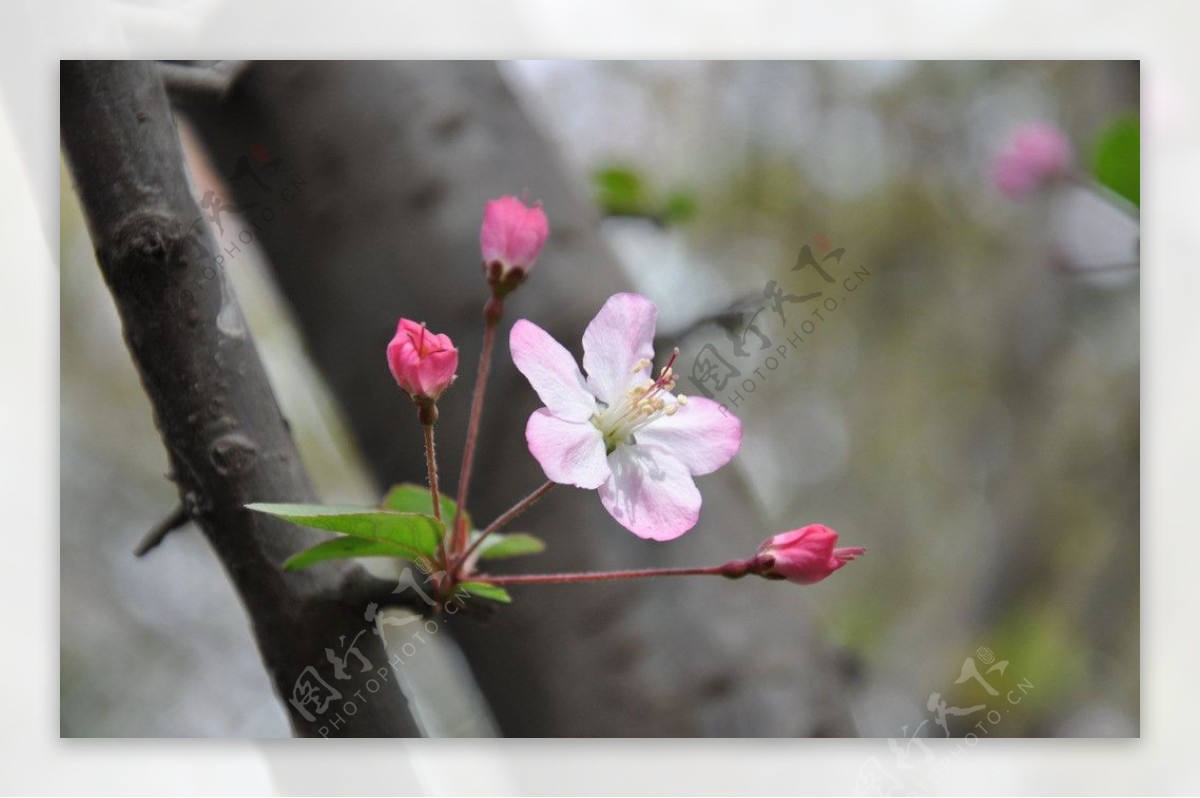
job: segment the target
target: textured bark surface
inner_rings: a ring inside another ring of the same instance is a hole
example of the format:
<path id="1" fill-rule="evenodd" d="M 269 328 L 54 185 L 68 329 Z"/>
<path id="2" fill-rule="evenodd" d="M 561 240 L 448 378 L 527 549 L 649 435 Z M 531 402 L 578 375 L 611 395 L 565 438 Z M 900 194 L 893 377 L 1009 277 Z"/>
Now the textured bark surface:
<path id="1" fill-rule="evenodd" d="M 505 336 L 513 319 L 527 316 L 578 353 L 581 330 L 610 293 L 630 287 L 597 232 L 598 220 L 550 146 L 529 120 L 491 63 L 268 63 L 250 64 L 224 97 L 207 102 L 188 96 L 186 109 L 216 160 L 226 171 L 257 144 L 286 161 L 305 180 L 305 190 L 271 221 L 253 226 L 318 364 L 341 401 L 379 485 L 422 478 L 421 434 L 385 366 L 384 349 L 401 314 L 452 335 L 461 350 L 460 384 L 442 397 L 439 436 L 444 490 L 453 493 L 481 330 L 480 314 L 485 295 L 478 252 L 478 224 L 484 201 L 507 192 L 543 200 L 551 225 L 551 241 L 530 281 L 511 298 L 497 349 L 470 505 L 476 520 L 486 522 L 545 479 L 524 446 L 524 425 L 537 397 L 511 365 Z M 515 602 L 478 627 L 455 630 L 505 733 L 514 736 L 808 735 L 853 733 L 834 665 L 826 658 L 803 608 L 803 590 L 775 583 L 694 579 L 610 585 L 514 588 Z M 595 494 L 559 487 L 516 525 L 545 538 L 549 552 L 527 564 L 541 570 L 719 563 L 749 553 L 766 535 L 733 467 L 699 480 L 705 503 L 698 529 L 668 546 L 637 540 L 608 518 Z M 235 204 L 262 201 L 261 189 L 249 181 L 235 181 Z"/>
<path id="2" fill-rule="evenodd" d="M 154 410 L 186 515 L 203 530 L 243 601 L 265 665 L 299 736 L 409 736 L 419 734 L 378 637 L 368 631 L 357 639 L 357 648 L 373 667 L 363 673 L 361 660 L 351 657 L 343 673 L 337 673 L 326 652 L 341 658 L 358 631 L 369 629 L 364 619 L 365 598 L 383 587 L 355 565 L 343 562 L 288 574 L 278 564 L 323 537 L 242 508 L 254 501 L 307 501 L 315 499 L 234 296 L 214 253 L 218 251 L 188 187 L 171 110 L 153 65 L 145 62 L 63 62 L 61 76 L 61 124 L 64 145 L 103 275 L 116 303 L 130 351 Z M 311 720 L 289 701 L 298 680 L 318 677 L 344 697 L 322 713 L 307 706 Z M 335 725 L 331 720 L 347 700 L 357 705 Z"/>

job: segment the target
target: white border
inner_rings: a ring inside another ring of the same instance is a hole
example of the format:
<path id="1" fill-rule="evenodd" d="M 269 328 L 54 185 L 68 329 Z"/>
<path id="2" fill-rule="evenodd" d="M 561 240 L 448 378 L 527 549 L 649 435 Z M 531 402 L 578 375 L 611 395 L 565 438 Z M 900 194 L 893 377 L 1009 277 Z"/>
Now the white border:
<path id="1" fill-rule="evenodd" d="M 57 59 L 61 57 L 679 57 L 1142 58 L 1147 107 L 1143 279 L 1143 739 L 1139 741 L 991 741 L 950 767 L 938 789 L 945 794 L 1046 793 L 1193 793 L 1200 790 L 1191 724 L 1200 709 L 1195 688 L 1199 593 L 1196 507 L 1200 342 L 1197 199 L 1200 173 L 1197 125 L 1200 92 L 1200 3 L 977 2 L 755 1 L 725 4 L 689 1 L 470 0 L 452 3 L 181 0 L 52 3 L 31 1 L 6 4 L 0 34 L 3 98 L 0 108 L 0 216 L 5 264 L 0 267 L 0 355 L 4 376 L 0 413 L 0 489 L 9 519 L 0 592 L 6 642 L 0 670 L 7 712 L 0 736 L 0 791 L 33 794 L 333 793 L 736 794 L 850 793 L 864 757 L 888 753 L 872 741 L 450 742 L 265 743 L 61 741 L 57 738 L 57 210 L 58 204 Z"/>

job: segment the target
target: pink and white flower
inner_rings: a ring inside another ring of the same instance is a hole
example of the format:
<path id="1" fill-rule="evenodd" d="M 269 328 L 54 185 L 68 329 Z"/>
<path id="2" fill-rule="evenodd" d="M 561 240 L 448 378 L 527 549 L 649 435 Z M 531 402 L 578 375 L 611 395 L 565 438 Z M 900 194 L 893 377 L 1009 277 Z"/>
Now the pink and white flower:
<path id="1" fill-rule="evenodd" d="M 675 396 L 674 355 L 655 379 L 650 376 L 657 308 L 649 299 L 631 292 L 612 295 L 586 329 L 583 338 L 583 375 L 571 354 L 549 334 L 528 320 L 519 320 L 509 334 L 513 360 L 546 405 L 533 413 L 527 424 L 526 437 L 530 450 L 551 481 L 599 491 L 601 502 L 614 519 L 639 537 L 661 541 L 673 539 L 692 529 L 698 520 L 702 500 L 692 477 L 713 472 L 730 461 L 740 448 L 743 433 L 740 421 L 708 398 Z"/>

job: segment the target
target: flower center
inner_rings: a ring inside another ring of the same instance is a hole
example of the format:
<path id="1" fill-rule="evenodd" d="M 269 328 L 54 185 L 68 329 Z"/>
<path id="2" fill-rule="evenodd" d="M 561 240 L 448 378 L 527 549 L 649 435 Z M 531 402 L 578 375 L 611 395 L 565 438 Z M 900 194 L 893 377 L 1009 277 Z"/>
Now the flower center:
<path id="1" fill-rule="evenodd" d="M 431 354 L 445 351 L 442 347 L 434 347 L 432 343 L 432 338 L 426 338 L 426 327 L 422 324 L 419 335 L 415 335 L 410 331 L 408 335 L 410 341 L 413 345 L 419 359 L 423 360 Z"/>
<path id="2" fill-rule="evenodd" d="M 679 353 L 677 347 L 655 381 L 648 381 L 638 377 L 617 402 L 602 409 L 592 417 L 592 423 L 602 432 L 607 453 L 611 454 L 618 446 L 633 442 L 634 433 L 661 418 L 675 415 L 679 405 L 687 405 L 687 397 L 682 395 L 676 396 L 672 395 L 676 382 L 676 376 L 672 367 Z M 650 363 L 643 359 L 634 365 L 632 372 L 636 376 Z"/>

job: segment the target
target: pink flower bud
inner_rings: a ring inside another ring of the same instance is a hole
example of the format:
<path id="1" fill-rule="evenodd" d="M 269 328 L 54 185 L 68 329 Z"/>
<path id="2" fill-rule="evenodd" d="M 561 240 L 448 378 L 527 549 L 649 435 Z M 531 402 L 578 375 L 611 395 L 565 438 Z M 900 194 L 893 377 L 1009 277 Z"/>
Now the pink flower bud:
<path id="1" fill-rule="evenodd" d="M 528 207 L 515 197 L 505 196 L 486 202 L 480 234 L 480 243 L 485 272 L 494 288 L 501 287 L 504 293 L 516 287 L 532 269 L 545 244 L 549 232 L 547 219 L 540 205 Z"/>
<path id="2" fill-rule="evenodd" d="M 399 386 L 415 400 L 424 399 L 436 400 L 454 381 L 458 362 L 458 353 L 448 335 L 431 333 L 422 324 L 406 319 L 400 319 L 395 336 L 386 348 L 389 367 Z"/>
<path id="3" fill-rule="evenodd" d="M 991 175 L 993 184 L 1000 192 L 1014 199 L 1025 197 L 1047 181 L 1065 174 L 1069 168 L 1072 155 L 1071 147 L 1064 133 L 1055 126 L 1045 123 L 1031 123 L 1016 130 L 1009 139 L 1004 150 L 995 157 L 992 163 Z"/>
<path id="4" fill-rule="evenodd" d="M 851 560 L 866 553 L 866 549 L 861 547 L 834 548 L 838 538 L 838 532 L 818 523 L 773 536 L 763 543 L 757 554 L 760 559 L 769 558 L 774 561 L 764 570 L 764 575 L 780 577 L 799 584 L 812 584 L 822 580 Z"/>

